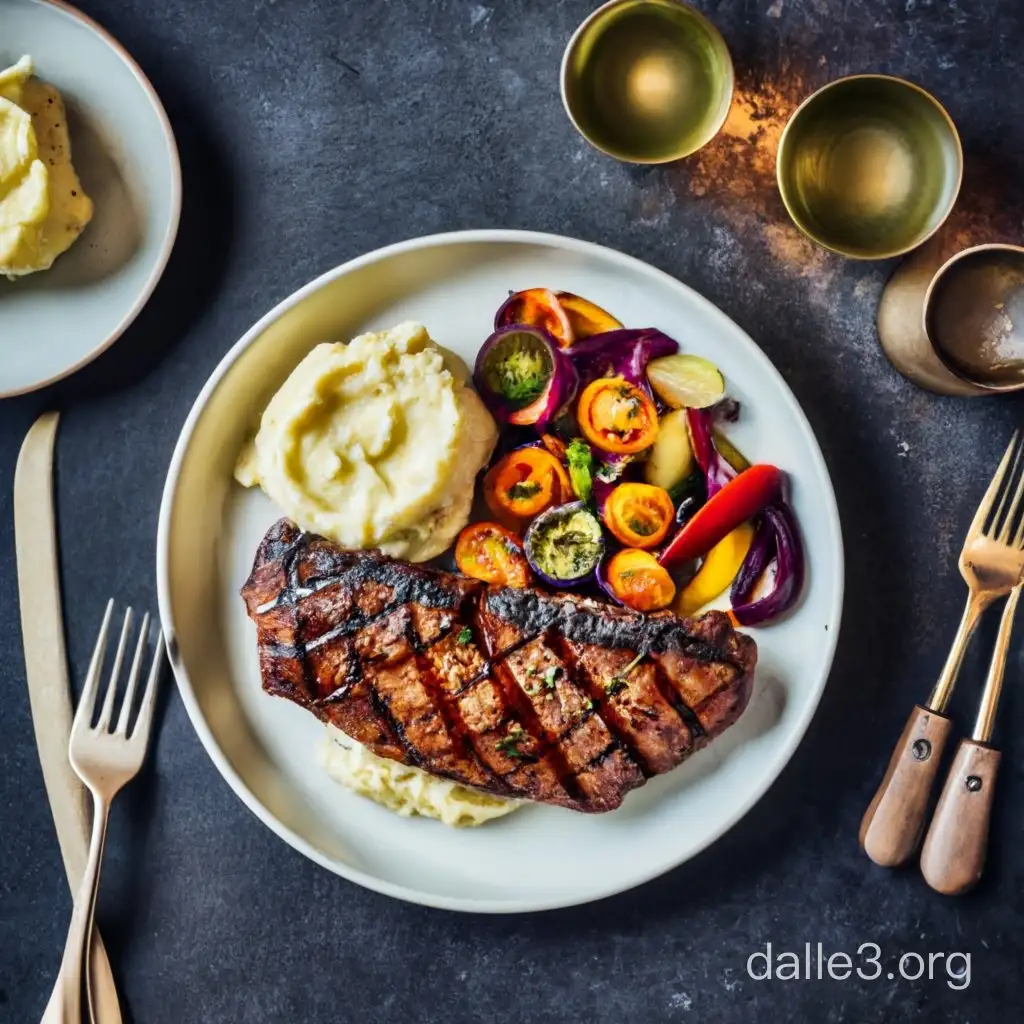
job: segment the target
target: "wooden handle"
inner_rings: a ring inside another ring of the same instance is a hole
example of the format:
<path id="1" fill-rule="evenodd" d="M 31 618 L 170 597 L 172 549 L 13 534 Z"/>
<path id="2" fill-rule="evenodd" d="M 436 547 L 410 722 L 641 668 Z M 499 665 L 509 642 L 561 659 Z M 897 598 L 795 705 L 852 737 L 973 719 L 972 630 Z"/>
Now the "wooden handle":
<path id="1" fill-rule="evenodd" d="M 951 726 L 951 719 L 918 705 L 913 710 L 894 750 L 885 775 L 862 821 L 859 836 L 860 843 L 870 858 L 879 865 L 893 867 L 907 862 L 914 854 L 922 833 L 930 795 Z"/>
<path id="2" fill-rule="evenodd" d="M 960 743 L 926 836 L 921 855 L 921 870 L 928 884 L 939 893 L 954 895 L 969 891 L 979 880 L 983 871 L 988 843 L 990 816 L 996 777 L 1001 756 L 999 750 L 966 738 Z"/>

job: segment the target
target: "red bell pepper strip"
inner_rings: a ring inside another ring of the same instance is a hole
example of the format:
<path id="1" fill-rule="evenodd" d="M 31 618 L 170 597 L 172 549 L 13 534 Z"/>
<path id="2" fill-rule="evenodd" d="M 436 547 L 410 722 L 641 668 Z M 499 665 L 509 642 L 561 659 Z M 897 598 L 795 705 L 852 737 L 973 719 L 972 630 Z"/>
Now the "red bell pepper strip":
<path id="1" fill-rule="evenodd" d="M 753 465 L 727 483 L 711 497 L 675 535 L 659 556 L 659 562 L 664 566 L 669 567 L 704 555 L 735 528 L 761 511 L 780 494 L 784 475 L 777 467 L 765 464 Z"/>

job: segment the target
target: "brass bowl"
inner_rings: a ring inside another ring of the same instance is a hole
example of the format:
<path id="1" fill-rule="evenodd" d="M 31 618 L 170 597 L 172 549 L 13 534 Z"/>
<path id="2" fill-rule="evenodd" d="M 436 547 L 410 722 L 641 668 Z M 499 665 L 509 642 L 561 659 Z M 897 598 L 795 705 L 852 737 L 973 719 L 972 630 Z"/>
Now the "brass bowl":
<path id="1" fill-rule="evenodd" d="M 898 256 L 918 246 L 938 229 L 953 208 L 962 179 L 963 157 L 957 130 L 944 108 L 929 93 L 908 81 L 883 75 L 856 75 L 832 82 L 808 97 L 793 114 L 781 137 L 777 157 L 777 179 L 783 201 L 796 226 L 819 245 L 845 256 L 863 259 L 879 259 Z"/>
<path id="2" fill-rule="evenodd" d="M 706 17 L 679 0 L 611 0 L 585 20 L 571 38 L 562 61 L 561 88 L 564 106 L 575 127 L 590 144 L 618 160 L 641 164 L 665 163 L 687 156 L 702 147 L 717 134 L 729 113 L 734 81 L 732 61 L 722 36 Z"/>
<path id="3" fill-rule="evenodd" d="M 924 296 L 923 319 L 925 332 L 942 362 L 959 378 L 987 391 L 1016 391 L 1024 389 L 1024 247 L 1002 243 L 991 243 L 966 249 L 950 258 L 934 276 Z"/>

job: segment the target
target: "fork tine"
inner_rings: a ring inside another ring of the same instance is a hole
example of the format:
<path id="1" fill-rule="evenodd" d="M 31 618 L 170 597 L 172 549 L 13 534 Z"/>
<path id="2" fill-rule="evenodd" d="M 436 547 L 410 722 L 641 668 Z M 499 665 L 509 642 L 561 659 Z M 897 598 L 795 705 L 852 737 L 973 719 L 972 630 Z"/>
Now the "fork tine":
<path id="1" fill-rule="evenodd" d="M 89 728 L 95 706 L 99 677 L 101 673 L 114 602 L 109 599 L 87 673 L 83 689 L 73 721 L 73 731 L 82 728 Z"/>
<path id="2" fill-rule="evenodd" d="M 142 656 L 146 646 L 149 631 L 150 617 L 147 612 L 143 619 L 126 690 L 115 730 L 117 734 L 126 735 L 129 720 L 141 667 Z"/>
<path id="3" fill-rule="evenodd" d="M 101 731 L 108 731 L 112 714 L 112 710 L 131 626 L 132 616 L 132 609 L 128 607 L 125 613 L 123 624 L 99 719 L 96 728 Z"/>
<path id="4" fill-rule="evenodd" d="M 1011 527 L 1015 526 L 1018 510 L 1024 490 L 1024 473 L 1022 473 L 1015 492 L 1014 497 L 1005 519 L 998 538 L 1001 543 L 1010 544 L 1011 531 Z M 1015 470 L 1016 468 L 1016 463 L 1020 461 L 1019 458 L 1015 462 Z"/>
<path id="5" fill-rule="evenodd" d="M 988 535 L 993 537 L 999 543 L 1008 543 L 1008 526 L 1012 518 L 1013 510 L 1007 508 L 1014 482 L 1018 475 L 1018 470 L 1020 463 L 1021 448 L 1019 445 L 1016 453 L 1002 483 L 1002 490 L 999 505 L 988 527 Z"/>
<path id="6" fill-rule="evenodd" d="M 145 690 L 141 699 L 139 713 L 129 738 L 133 740 L 139 738 L 145 745 L 150 731 L 164 652 L 164 639 L 162 629 L 158 634 L 152 663 Z"/>
<path id="7" fill-rule="evenodd" d="M 1022 515 L 1015 535 L 1012 541 L 1012 546 L 1020 549 L 1024 548 L 1024 515 Z"/>
<path id="8" fill-rule="evenodd" d="M 1020 442 L 1020 430 L 1014 433 L 1001 461 L 981 501 L 968 531 L 969 535 L 986 533 L 986 525 L 996 499 L 1002 490 L 1009 465 L 1018 453 L 1018 446 Z M 992 520 L 993 529 L 1001 511 L 1002 501 L 1000 506 Z"/>

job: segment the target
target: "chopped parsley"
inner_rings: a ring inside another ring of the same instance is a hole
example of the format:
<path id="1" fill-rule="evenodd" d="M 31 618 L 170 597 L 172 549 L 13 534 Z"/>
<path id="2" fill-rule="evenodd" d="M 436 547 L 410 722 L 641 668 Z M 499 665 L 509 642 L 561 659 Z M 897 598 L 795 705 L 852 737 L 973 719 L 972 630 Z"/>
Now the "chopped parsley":
<path id="1" fill-rule="evenodd" d="M 495 743 L 495 749 L 507 757 L 520 760 L 525 759 L 528 755 L 524 754 L 519 748 L 519 744 L 526 738 L 526 734 L 521 726 L 517 725 L 511 729 L 507 735 Z"/>
<path id="2" fill-rule="evenodd" d="M 554 690 L 557 679 L 562 675 L 562 669 L 556 665 L 548 668 L 544 675 L 544 687 L 549 690 Z"/>
<path id="3" fill-rule="evenodd" d="M 458 634 L 457 639 L 458 644 L 463 645 L 467 645 L 472 642 L 473 637 L 471 629 L 468 627 L 463 627 Z"/>
<path id="4" fill-rule="evenodd" d="M 633 518 L 628 521 L 628 525 L 630 529 L 635 535 L 643 537 L 651 536 L 656 530 L 656 526 L 648 520 Z"/>
<path id="5" fill-rule="evenodd" d="M 541 489 L 541 485 L 533 480 L 528 482 L 519 482 L 512 485 L 506 492 L 507 497 L 512 501 L 529 499 L 539 493 Z"/>
<path id="6" fill-rule="evenodd" d="M 592 699 L 588 699 L 588 700 L 584 702 L 583 709 L 586 712 L 593 711 L 597 706 L 596 702 Z"/>

